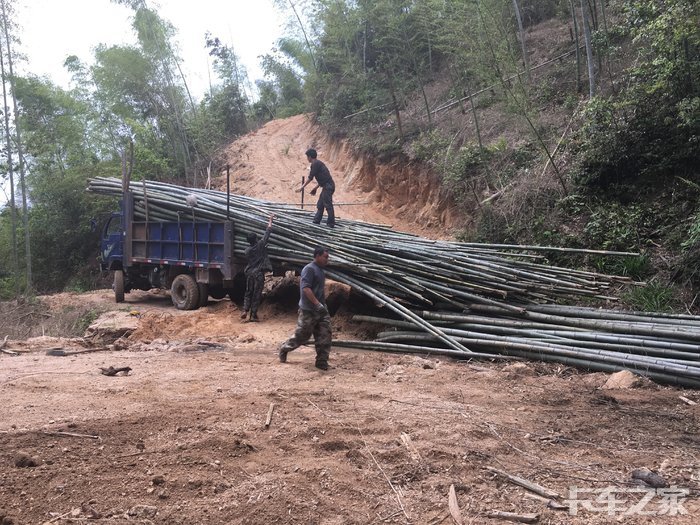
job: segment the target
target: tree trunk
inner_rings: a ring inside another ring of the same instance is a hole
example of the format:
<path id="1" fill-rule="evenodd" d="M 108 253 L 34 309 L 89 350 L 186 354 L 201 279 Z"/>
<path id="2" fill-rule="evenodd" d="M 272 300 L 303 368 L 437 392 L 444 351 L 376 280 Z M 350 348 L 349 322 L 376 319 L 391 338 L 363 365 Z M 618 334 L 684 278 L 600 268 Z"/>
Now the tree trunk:
<path id="1" fill-rule="evenodd" d="M 31 257 L 30 235 L 28 219 L 28 212 L 27 193 L 25 177 L 25 166 L 23 154 L 19 116 L 14 81 L 13 65 L 7 16 L 6 5 L 5 0 L 1 0 L 0 5 L 2 12 L 2 16 L 3 28 L 5 36 L 8 66 L 10 78 L 10 89 L 12 94 L 13 104 L 13 110 L 20 174 L 20 185 L 22 196 L 22 218 L 24 230 L 25 244 L 26 270 L 26 290 L 27 296 L 31 294 L 33 290 L 32 266 Z"/>
<path id="2" fill-rule="evenodd" d="M 573 21 L 574 33 L 575 46 L 576 66 L 576 81 L 577 93 L 581 93 L 581 65 L 580 42 L 578 23 L 576 13 L 576 9 L 575 5 L 574 0 L 570 0 L 572 21 Z"/>
<path id="3" fill-rule="evenodd" d="M 519 33 L 519 37 L 521 46 L 523 61 L 524 66 L 528 83 L 531 83 L 531 76 L 530 72 L 529 61 L 526 48 L 525 37 L 520 10 L 518 5 L 517 0 L 513 0 L 513 4 L 517 21 Z"/>
<path id="4" fill-rule="evenodd" d="M 605 53 L 606 65 L 610 82 L 611 88 L 616 95 L 617 91 L 615 87 L 614 78 L 613 72 L 611 67 L 610 52 L 610 44 L 609 37 L 610 37 L 608 29 L 606 11 L 605 2 L 601 2 L 601 14 L 602 18 L 606 44 L 605 49 Z"/>
<path id="5" fill-rule="evenodd" d="M 182 70 L 178 59 L 173 55 L 175 63 L 179 73 L 188 97 L 193 114 L 196 115 L 197 113 L 197 107 L 192 96 L 184 74 Z"/>
<path id="6" fill-rule="evenodd" d="M 7 99 L 6 78 L 4 64 L 4 54 L 0 44 L 0 75 L 2 83 L 3 103 L 4 125 L 6 143 L 9 181 L 10 183 L 10 204 L 12 256 L 12 272 L 15 288 L 15 298 L 19 299 L 20 295 L 19 262 L 17 247 L 17 225 L 15 195 L 14 172 L 11 144 L 11 132 Z"/>
<path id="7" fill-rule="evenodd" d="M 424 102 L 426 108 L 426 112 L 428 119 L 429 127 L 432 127 L 432 121 L 431 112 L 424 85 L 424 84 L 421 78 L 421 90 Z"/>
<path id="8" fill-rule="evenodd" d="M 428 123 L 429 127 L 432 127 L 432 119 L 430 107 L 425 88 L 425 84 L 422 72 L 423 68 L 419 66 L 415 53 L 414 54 L 412 49 L 407 51 L 411 53 L 411 58 L 413 65 L 415 71 L 417 76 L 420 83 L 420 87 L 422 96 L 426 110 L 426 114 L 428 119 Z M 403 35 L 404 41 L 407 42 L 411 40 L 404 30 Z"/>
<path id="9" fill-rule="evenodd" d="M 397 122 L 397 126 L 399 135 L 399 139 L 403 142 L 403 134 L 402 123 L 400 114 L 400 110 L 397 99 L 394 86 L 393 79 L 391 73 L 387 73 L 387 77 L 389 82 L 389 87 L 395 112 Z"/>
<path id="10" fill-rule="evenodd" d="M 468 89 L 470 90 L 470 94 L 469 98 L 470 104 L 471 109 L 474 120 L 476 136 L 477 136 L 480 152 L 483 153 L 484 149 L 483 147 L 478 118 L 474 101 L 474 96 L 471 92 L 470 86 L 468 84 Z"/>
<path id="11" fill-rule="evenodd" d="M 363 72 L 366 76 L 367 72 L 367 23 L 365 20 L 365 25 L 363 33 Z"/>
<path id="12" fill-rule="evenodd" d="M 304 37 L 315 72 L 318 73 L 318 68 L 315 59 L 312 47 L 301 19 L 292 0 L 288 0 L 290 6 L 294 13 Z"/>
<path id="13" fill-rule="evenodd" d="M 580 0 L 583 20 L 584 34 L 586 48 L 589 82 L 589 98 L 593 98 L 595 95 L 595 67 L 592 46 L 591 35 L 591 31 L 588 13 L 584 4 L 584 0 Z"/>

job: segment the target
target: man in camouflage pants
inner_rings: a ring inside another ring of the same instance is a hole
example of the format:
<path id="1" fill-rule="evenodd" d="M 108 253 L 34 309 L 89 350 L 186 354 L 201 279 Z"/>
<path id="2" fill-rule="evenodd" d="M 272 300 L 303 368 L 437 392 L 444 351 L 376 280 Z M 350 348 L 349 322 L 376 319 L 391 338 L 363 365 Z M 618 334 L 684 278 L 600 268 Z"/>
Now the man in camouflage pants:
<path id="1" fill-rule="evenodd" d="M 246 279 L 246 290 L 244 298 L 244 306 L 240 318 L 245 319 L 250 311 L 250 322 L 258 322 L 257 311 L 261 301 L 266 271 L 271 271 L 272 267 L 267 252 L 267 245 L 271 232 L 274 215 L 271 214 L 266 231 L 262 239 L 258 240 L 257 236 L 254 232 L 247 235 L 249 246 L 244 252 L 248 262 L 244 272 Z"/>
<path id="2" fill-rule="evenodd" d="M 323 268 L 328 264 L 329 254 L 327 249 L 323 247 L 317 247 L 314 251 L 314 261 L 306 265 L 301 272 L 299 310 L 297 323 L 294 335 L 279 348 L 279 360 L 284 364 L 287 360 L 287 354 L 310 340 L 310 336 L 314 336 L 316 355 L 315 367 L 324 370 L 328 370 L 328 361 L 332 340 L 332 331 L 330 315 L 325 304 L 325 275 Z"/>

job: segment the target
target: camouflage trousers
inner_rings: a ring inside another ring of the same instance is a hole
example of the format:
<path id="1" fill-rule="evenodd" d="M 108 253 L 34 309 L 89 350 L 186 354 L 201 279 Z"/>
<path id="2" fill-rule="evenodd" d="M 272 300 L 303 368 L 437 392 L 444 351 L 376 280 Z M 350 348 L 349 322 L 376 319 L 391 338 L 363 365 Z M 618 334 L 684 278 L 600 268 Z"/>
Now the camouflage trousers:
<path id="1" fill-rule="evenodd" d="M 256 314 L 262 298 L 262 292 L 263 290 L 265 277 L 263 272 L 259 271 L 255 272 L 246 273 L 246 289 L 244 297 L 244 303 L 243 310 L 252 314 Z"/>
<path id="2" fill-rule="evenodd" d="M 335 190 L 335 186 L 332 182 L 323 188 L 317 202 L 317 210 L 313 220 L 314 224 L 320 224 L 323 216 L 324 210 L 327 212 L 326 224 L 330 227 L 335 227 L 335 218 L 333 200 L 333 195 Z"/>
<path id="3" fill-rule="evenodd" d="M 280 346 L 280 352 L 289 352 L 308 342 L 313 334 L 316 353 L 316 364 L 327 364 L 330 352 L 332 340 L 332 334 L 331 319 L 326 309 L 321 313 L 313 311 L 299 309 L 297 323 L 294 335 Z"/>

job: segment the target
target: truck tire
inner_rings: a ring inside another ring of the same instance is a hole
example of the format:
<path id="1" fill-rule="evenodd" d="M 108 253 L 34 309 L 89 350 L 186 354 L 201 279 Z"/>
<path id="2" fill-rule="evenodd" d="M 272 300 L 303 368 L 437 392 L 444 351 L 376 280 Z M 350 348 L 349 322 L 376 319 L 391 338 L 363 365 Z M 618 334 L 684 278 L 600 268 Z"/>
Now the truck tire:
<path id="1" fill-rule="evenodd" d="M 179 274 L 173 281 L 171 288 L 171 299 L 176 308 L 180 310 L 193 310 L 199 308 L 199 291 L 198 286 L 193 276 L 186 274 Z"/>
<path id="2" fill-rule="evenodd" d="M 115 302 L 118 303 L 124 302 L 125 296 L 125 285 L 124 274 L 123 270 L 114 270 L 114 277 L 113 288 L 115 296 Z"/>
<path id="3" fill-rule="evenodd" d="M 203 307 L 207 306 L 208 302 L 209 294 L 209 288 L 208 284 L 204 283 L 197 283 L 199 295 L 199 307 Z"/>

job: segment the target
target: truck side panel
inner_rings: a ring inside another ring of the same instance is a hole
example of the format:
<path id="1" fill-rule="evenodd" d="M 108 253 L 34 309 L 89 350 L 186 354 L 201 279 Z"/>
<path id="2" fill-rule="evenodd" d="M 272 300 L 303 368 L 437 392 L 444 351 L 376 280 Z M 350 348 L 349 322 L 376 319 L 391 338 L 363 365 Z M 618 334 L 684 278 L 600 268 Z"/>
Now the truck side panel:
<path id="1" fill-rule="evenodd" d="M 232 227 L 231 223 L 155 222 L 133 222 L 131 226 L 131 253 L 130 263 L 141 262 L 166 264 L 202 268 L 212 268 L 223 269 L 231 264 L 233 254 L 231 238 Z"/>

